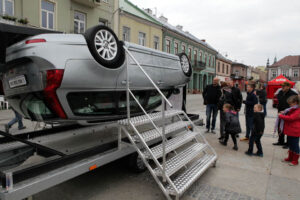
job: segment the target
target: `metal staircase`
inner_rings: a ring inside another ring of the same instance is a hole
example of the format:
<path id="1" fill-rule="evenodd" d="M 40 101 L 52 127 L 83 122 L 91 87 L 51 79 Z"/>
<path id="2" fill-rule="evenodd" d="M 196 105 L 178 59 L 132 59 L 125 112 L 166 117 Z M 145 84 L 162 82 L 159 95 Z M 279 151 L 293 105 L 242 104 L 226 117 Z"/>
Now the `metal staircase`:
<path id="1" fill-rule="evenodd" d="M 147 113 L 131 91 L 128 70 L 127 66 L 127 118 L 119 121 L 119 148 L 122 148 L 122 133 L 125 133 L 131 144 L 136 150 L 157 183 L 165 195 L 167 199 L 179 198 L 209 167 L 215 165 L 217 159 L 217 155 L 213 148 L 209 145 L 207 141 L 201 132 L 188 117 L 185 112 L 178 110 L 165 110 L 166 102 L 171 108 L 172 105 L 152 80 L 127 48 L 124 46 L 125 51 L 143 72 L 148 79 L 161 96 L 162 102 L 162 111 L 154 113 Z M 135 117 L 131 117 L 130 112 L 130 98 L 133 98 L 145 115 Z M 144 125 L 152 126 L 147 131 L 140 129 Z M 150 147 L 147 142 L 157 140 L 158 142 Z"/>

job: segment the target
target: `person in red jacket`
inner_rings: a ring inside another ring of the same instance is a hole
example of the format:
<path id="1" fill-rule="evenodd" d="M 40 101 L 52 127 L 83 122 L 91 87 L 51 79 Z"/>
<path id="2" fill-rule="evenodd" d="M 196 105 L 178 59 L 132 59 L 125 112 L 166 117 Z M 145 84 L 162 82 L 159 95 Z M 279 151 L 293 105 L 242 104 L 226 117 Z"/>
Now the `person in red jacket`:
<path id="1" fill-rule="evenodd" d="M 299 154 L 299 150 L 300 124 L 300 100 L 297 94 L 288 98 L 287 101 L 290 106 L 290 108 L 286 109 L 286 110 L 279 113 L 279 118 L 282 119 L 280 125 L 281 131 L 283 127 L 283 133 L 287 135 L 288 145 L 289 146 L 288 157 L 283 160 L 286 162 L 290 162 L 290 165 L 293 166 L 298 165 Z"/>

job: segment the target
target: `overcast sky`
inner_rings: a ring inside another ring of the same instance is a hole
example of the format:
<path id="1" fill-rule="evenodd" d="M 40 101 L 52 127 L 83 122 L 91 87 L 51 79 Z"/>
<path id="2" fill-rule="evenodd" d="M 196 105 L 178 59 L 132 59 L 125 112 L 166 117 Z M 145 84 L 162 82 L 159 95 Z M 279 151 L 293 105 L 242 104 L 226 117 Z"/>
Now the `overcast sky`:
<path id="1" fill-rule="evenodd" d="M 162 14 L 169 19 L 169 23 L 173 25 L 183 25 L 185 31 L 188 31 L 201 39 L 204 39 L 217 50 L 224 55 L 228 53 L 228 58 L 248 65 L 257 66 L 265 65 L 269 57 L 272 64 L 276 55 L 278 60 L 288 55 L 300 55 L 300 0 L 205 0 L 129 0 L 141 8 L 156 8 L 158 16 Z"/>

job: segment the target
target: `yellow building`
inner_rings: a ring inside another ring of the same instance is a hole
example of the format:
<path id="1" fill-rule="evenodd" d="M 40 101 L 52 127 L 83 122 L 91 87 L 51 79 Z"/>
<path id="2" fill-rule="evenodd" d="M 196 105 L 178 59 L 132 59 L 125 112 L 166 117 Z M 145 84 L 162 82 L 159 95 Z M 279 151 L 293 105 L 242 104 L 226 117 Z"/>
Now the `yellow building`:
<path id="1" fill-rule="evenodd" d="M 119 17 L 118 22 L 115 26 L 115 30 L 120 40 L 126 41 L 138 44 L 155 49 L 162 50 L 162 40 L 163 36 L 162 25 L 156 20 L 150 16 L 143 10 L 134 5 L 127 0 L 119 0 L 119 9 L 116 11 L 119 13 Z"/>

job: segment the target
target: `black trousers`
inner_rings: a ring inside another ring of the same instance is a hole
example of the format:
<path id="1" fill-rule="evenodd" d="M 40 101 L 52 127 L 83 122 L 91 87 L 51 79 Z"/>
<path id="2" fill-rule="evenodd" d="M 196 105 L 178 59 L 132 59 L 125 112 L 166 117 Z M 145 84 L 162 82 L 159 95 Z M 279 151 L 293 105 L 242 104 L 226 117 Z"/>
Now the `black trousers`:
<path id="1" fill-rule="evenodd" d="M 226 144 L 229 138 L 229 136 L 230 134 L 233 141 L 234 145 L 237 145 L 236 134 L 227 132 L 225 132 L 225 136 L 224 141 Z"/>
<path id="2" fill-rule="evenodd" d="M 226 120 L 225 116 L 226 117 L 224 112 L 221 108 L 220 113 L 220 136 L 221 138 L 225 138 L 225 130 Z"/>
<path id="3" fill-rule="evenodd" d="M 251 153 L 253 153 L 253 149 L 254 143 L 254 141 L 256 145 L 258 150 L 257 153 L 259 154 L 263 154 L 263 148 L 262 150 L 261 140 L 262 134 L 252 133 L 250 137 L 249 146 L 248 152 Z"/>
<path id="4" fill-rule="evenodd" d="M 283 145 L 284 143 L 285 145 L 285 137 L 286 137 L 284 133 L 279 133 L 278 142 L 279 143 Z"/>

